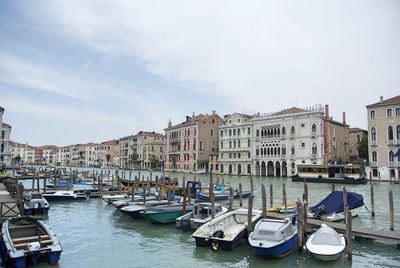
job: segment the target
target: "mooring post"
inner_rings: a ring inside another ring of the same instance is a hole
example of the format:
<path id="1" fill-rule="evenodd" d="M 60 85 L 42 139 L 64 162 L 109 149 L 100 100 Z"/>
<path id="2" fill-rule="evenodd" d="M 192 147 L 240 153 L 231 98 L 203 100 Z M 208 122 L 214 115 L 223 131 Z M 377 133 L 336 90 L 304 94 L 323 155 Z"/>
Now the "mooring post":
<path id="1" fill-rule="evenodd" d="M 243 198 L 242 189 L 242 185 L 243 184 L 239 183 L 239 192 L 240 206 L 241 208 L 243 205 Z"/>
<path id="2" fill-rule="evenodd" d="M 286 187 L 285 183 L 283 183 L 282 194 L 282 203 L 284 206 L 286 210 L 287 208 L 287 204 L 286 191 Z"/>
<path id="3" fill-rule="evenodd" d="M 185 186 L 186 192 L 187 192 L 188 200 L 188 204 L 191 204 L 191 196 L 192 192 L 191 194 L 191 188 L 189 188 L 189 184 Z"/>
<path id="4" fill-rule="evenodd" d="M 306 203 L 304 204 L 308 204 L 308 184 L 306 183 L 304 183 L 304 200 L 302 200 Z"/>
<path id="5" fill-rule="evenodd" d="M 121 180 L 118 174 L 117 177 L 117 186 L 118 194 L 121 195 Z"/>
<path id="6" fill-rule="evenodd" d="M 297 213 L 298 221 L 297 226 L 298 230 L 297 237 L 298 235 L 297 243 L 298 241 L 297 247 L 298 245 L 298 251 L 302 251 L 303 250 L 304 242 L 304 215 L 305 211 L 304 210 L 304 206 L 301 206 L 301 205 L 297 207 Z"/>
<path id="7" fill-rule="evenodd" d="M 375 217 L 375 212 L 374 197 L 374 190 L 372 182 L 370 180 L 370 186 L 371 202 L 371 213 L 372 217 Z"/>
<path id="8" fill-rule="evenodd" d="M 220 184 L 220 180 L 219 176 L 217 176 L 216 183 L 219 184 Z"/>
<path id="9" fill-rule="evenodd" d="M 213 182 L 212 169 L 210 169 L 209 174 L 210 174 L 210 178 L 209 193 L 209 197 L 211 204 L 211 214 L 213 220 L 215 217 L 215 199 L 213 186 Z"/>
<path id="10" fill-rule="evenodd" d="M 115 184 L 114 183 L 115 175 L 112 175 L 112 187 L 111 187 L 114 192 L 115 189 Z"/>
<path id="11" fill-rule="evenodd" d="M 37 179 L 36 183 L 37 185 L 37 191 L 40 192 L 40 176 L 38 176 Z"/>
<path id="12" fill-rule="evenodd" d="M 262 182 L 261 186 L 262 202 L 262 217 L 265 218 L 267 217 L 266 200 L 266 190 L 264 185 Z"/>
<path id="13" fill-rule="evenodd" d="M 393 198 L 393 193 L 391 189 L 389 192 L 389 202 L 390 218 L 390 230 L 393 231 L 394 231 L 394 215 Z"/>
<path id="14" fill-rule="evenodd" d="M 346 217 L 349 207 L 348 206 L 348 201 L 346 187 L 343 187 L 343 204 L 344 208 L 345 222 L 347 218 Z"/>
<path id="15" fill-rule="evenodd" d="M 254 188 L 253 177 L 251 173 L 250 175 L 250 179 L 251 191 L 251 195 L 254 195 Z"/>
<path id="16" fill-rule="evenodd" d="M 143 183 L 143 202 L 145 205 L 146 201 L 146 188 Z"/>
<path id="17" fill-rule="evenodd" d="M 332 192 L 336 191 L 335 190 L 335 184 L 333 184 L 335 183 L 331 184 Z"/>
<path id="18" fill-rule="evenodd" d="M 345 216 L 346 220 L 346 233 L 347 247 L 348 259 L 351 263 L 352 259 L 352 215 L 351 211 L 347 208 Z"/>
<path id="19" fill-rule="evenodd" d="M 129 175 L 129 180 L 131 180 L 132 174 L 132 170 L 130 170 Z"/>
<path id="20" fill-rule="evenodd" d="M 271 183 L 269 188 L 270 192 L 269 190 L 270 198 L 270 208 L 274 207 L 273 206 L 273 186 Z"/>
<path id="21" fill-rule="evenodd" d="M 225 185 L 224 180 L 224 178 L 222 178 L 222 184 Z"/>
<path id="22" fill-rule="evenodd" d="M 43 184 L 44 189 L 43 187 L 43 192 L 46 193 L 47 183 L 47 179 L 45 176 Z"/>
<path id="23" fill-rule="evenodd" d="M 253 206 L 253 196 L 251 193 L 248 201 L 248 211 L 247 230 L 249 236 L 252 229 L 252 222 Z"/>
<path id="24" fill-rule="evenodd" d="M 18 193 L 18 206 L 19 204 L 20 215 L 24 215 L 24 187 L 22 183 L 20 183 L 22 182 L 18 183 L 17 188 L 16 186 Z"/>
<path id="25" fill-rule="evenodd" d="M 230 191 L 229 200 L 229 211 L 232 211 L 233 207 L 233 191 L 232 187 L 228 190 Z"/>

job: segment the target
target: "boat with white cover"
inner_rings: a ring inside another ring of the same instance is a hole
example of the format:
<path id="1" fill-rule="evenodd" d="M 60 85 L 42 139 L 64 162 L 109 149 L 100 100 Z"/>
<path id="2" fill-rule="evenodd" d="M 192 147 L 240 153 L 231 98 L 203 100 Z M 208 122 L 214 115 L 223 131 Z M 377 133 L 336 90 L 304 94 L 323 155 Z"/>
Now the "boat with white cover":
<path id="1" fill-rule="evenodd" d="M 311 235 L 306 244 L 307 250 L 316 258 L 325 261 L 330 261 L 337 260 L 341 255 L 341 254 L 345 249 L 346 245 L 344 236 L 342 234 L 338 234 L 334 229 L 330 227 L 325 224 L 321 224 L 321 226 L 316 232 Z"/>
<path id="2" fill-rule="evenodd" d="M 255 252 L 257 254 L 264 258 L 273 258 L 284 257 L 291 253 L 294 248 L 295 248 L 297 240 L 297 229 L 295 223 L 295 218 L 291 219 L 288 218 L 284 219 L 263 219 L 258 222 L 255 227 L 253 232 L 248 236 L 248 242 Z"/>
<path id="3" fill-rule="evenodd" d="M 42 195 L 46 200 L 50 202 L 55 201 L 66 201 L 81 200 L 85 200 L 87 199 L 87 195 L 79 194 L 77 194 L 72 191 L 57 191 L 54 193 L 43 193 Z"/>
<path id="4" fill-rule="evenodd" d="M 192 235 L 195 239 L 197 246 L 207 246 L 212 244 L 214 249 L 217 249 L 219 245 L 223 250 L 231 250 L 237 246 L 241 239 L 247 235 L 248 217 L 248 210 L 243 208 L 231 211 L 217 217 L 205 224 L 199 227 Z M 261 210 L 253 210 L 251 223 L 253 227 L 261 217 Z"/>

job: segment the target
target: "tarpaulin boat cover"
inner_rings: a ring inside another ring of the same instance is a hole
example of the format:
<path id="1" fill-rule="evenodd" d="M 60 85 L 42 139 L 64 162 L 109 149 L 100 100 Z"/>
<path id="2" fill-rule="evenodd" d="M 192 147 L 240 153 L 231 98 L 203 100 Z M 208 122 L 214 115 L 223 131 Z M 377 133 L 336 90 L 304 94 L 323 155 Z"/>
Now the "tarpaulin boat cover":
<path id="1" fill-rule="evenodd" d="M 339 213 L 344 211 L 343 196 L 343 192 L 341 191 L 334 191 L 329 194 L 326 198 L 316 205 L 310 208 L 311 212 L 316 212 L 321 206 L 325 206 L 324 214 Z M 353 209 L 363 206 L 364 204 L 362 195 L 352 192 L 347 192 L 347 200 L 349 207 L 350 210 Z"/>

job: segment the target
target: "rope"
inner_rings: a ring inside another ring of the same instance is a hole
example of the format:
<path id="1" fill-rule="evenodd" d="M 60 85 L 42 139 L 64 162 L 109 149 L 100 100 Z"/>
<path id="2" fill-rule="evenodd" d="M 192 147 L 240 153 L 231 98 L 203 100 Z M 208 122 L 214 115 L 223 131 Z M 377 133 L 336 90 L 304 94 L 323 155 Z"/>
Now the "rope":
<path id="1" fill-rule="evenodd" d="M 371 213 L 371 212 L 365 204 L 364 205 L 365 209 L 369 212 Z"/>

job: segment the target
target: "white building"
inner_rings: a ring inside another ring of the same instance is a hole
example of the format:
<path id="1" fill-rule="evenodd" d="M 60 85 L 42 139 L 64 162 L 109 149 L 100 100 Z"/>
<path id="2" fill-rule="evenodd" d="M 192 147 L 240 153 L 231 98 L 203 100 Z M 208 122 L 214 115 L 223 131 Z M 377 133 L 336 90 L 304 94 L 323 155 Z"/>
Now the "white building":
<path id="1" fill-rule="evenodd" d="M 323 129 L 324 111 L 322 106 L 318 105 L 319 106 L 301 109 L 295 107 L 275 113 L 258 115 L 253 118 L 253 166 L 253 174 L 259 176 L 288 176 L 296 173 L 296 168 L 298 164 L 323 164 L 324 160 L 324 144 Z"/>
<path id="2" fill-rule="evenodd" d="M 224 124 L 219 126 L 219 140 L 220 144 L 219 149 L 219 156 L 218 160 L 219 164 L 219 173 L 222 174 L 249 175 L 252 171 L 252 121 L 252 116 L 238 113 L 235 113 L 230 115 L 224 116 Z"/>

